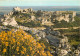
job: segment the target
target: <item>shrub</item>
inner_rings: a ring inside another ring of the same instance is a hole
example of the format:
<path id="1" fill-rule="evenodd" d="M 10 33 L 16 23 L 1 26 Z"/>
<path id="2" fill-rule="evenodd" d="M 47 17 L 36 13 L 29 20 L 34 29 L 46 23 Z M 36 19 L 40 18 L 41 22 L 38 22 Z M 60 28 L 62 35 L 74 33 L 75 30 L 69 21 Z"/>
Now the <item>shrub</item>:
<path id="1" fill-rule="evenodd" d="M 23 23 L 17 22 L 18 24 L 26 27 L 41 27 L 42 26 L 40 22 L 30 21 L 31 22 Z"/>
<path id="2" fill-rule="evenodd" d="M 45 43 L 40 43 L 37 41 L 30 35 L 26 33 L 20 29 L 21 30 L 18 30 L 14 32 L 14 30 L 8 31 L 7 32 L 3 31 L 0 33 L 0 55 L 5 56 L 14 56 L 12 55 L 17 56 L 52 56 L 49 51 L 47 51 L 43 50 L 47 47 L 43 44 Z"/>

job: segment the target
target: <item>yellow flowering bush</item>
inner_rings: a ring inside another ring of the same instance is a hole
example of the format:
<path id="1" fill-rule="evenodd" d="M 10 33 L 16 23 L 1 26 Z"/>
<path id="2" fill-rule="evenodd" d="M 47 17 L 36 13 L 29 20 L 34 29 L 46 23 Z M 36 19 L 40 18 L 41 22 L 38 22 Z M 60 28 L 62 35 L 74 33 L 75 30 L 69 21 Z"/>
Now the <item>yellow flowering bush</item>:
<path id="1" fill-rule="evenodd" d="M 24 30 L 18 29 L 20 30 L 14 31 L 15 30 L 7 31 L 8 32 L 2 31 L 0 34 L 0 55 L 7 56 L 52 56 L 50 52 L 50 51 L 47 50 L 46 52 L 45 49 L 46 48 L 44 44 L 45 43 L 40 43 L 36 40 L 30 35 L 23 31 Z"/>

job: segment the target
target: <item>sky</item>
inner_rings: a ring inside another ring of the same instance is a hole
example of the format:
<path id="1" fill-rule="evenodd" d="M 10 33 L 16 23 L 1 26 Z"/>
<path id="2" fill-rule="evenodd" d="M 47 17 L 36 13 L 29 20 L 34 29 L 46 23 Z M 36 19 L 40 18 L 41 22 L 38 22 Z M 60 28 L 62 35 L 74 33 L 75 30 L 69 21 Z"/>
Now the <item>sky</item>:
<path id="1" fill-rule="evenodd" d="M 80 0 L 0 0 L 0 6 L 80 6 Z"/>

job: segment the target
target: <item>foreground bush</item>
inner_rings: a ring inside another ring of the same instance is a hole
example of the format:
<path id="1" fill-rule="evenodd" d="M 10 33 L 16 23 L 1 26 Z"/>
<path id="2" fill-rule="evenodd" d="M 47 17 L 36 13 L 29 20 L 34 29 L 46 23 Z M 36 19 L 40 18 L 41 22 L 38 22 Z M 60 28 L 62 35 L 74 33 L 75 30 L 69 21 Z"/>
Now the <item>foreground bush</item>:
<path id="1" fill-rule="evenodd" d="M 49 51 L 45 51 L 44 48 L 45 50 L 45 45 L 42 43 L 40 43 L 34 39 L 31 35 L 27 34 L 23 31 L 22 30 L 18 30 L 14 32 L 14 30 L 10 30 L 12 31 L 6 31 L 8 32 L 2 31 L 0 34 L 0 55 L 7 56 L 52 56 Z"/>

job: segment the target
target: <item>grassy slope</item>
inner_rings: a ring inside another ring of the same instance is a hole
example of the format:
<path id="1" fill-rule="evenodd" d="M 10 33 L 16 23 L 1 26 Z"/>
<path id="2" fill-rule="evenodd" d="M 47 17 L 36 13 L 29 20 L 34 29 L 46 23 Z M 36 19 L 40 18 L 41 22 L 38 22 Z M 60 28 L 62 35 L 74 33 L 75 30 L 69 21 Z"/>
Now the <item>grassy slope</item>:
<path id="1" fill-rule="evenodd" d="M 58 30 L 62 33 L 60 34 L 65 34 L 68 38 L 70 43 L 72 46 L 76 46 L 80 44 L 80 34 L 79 29 L 70 29 L 66 30 Z"/>

